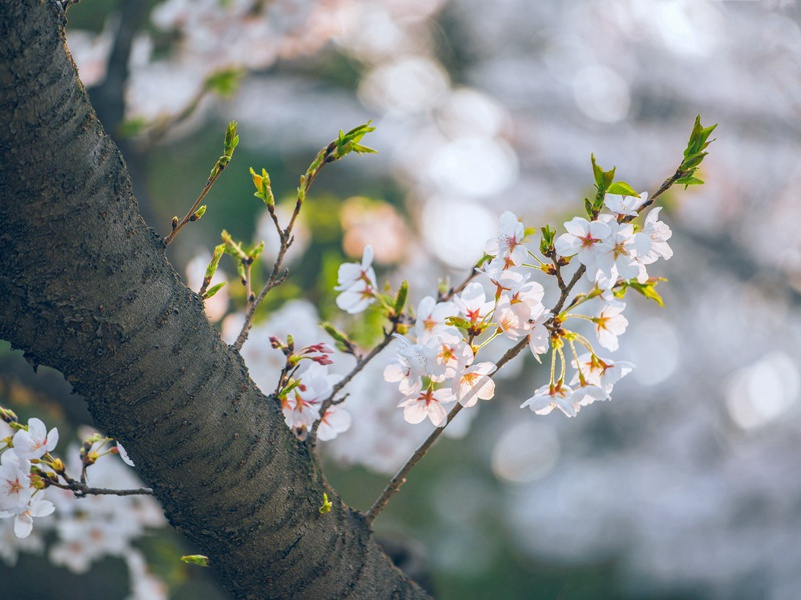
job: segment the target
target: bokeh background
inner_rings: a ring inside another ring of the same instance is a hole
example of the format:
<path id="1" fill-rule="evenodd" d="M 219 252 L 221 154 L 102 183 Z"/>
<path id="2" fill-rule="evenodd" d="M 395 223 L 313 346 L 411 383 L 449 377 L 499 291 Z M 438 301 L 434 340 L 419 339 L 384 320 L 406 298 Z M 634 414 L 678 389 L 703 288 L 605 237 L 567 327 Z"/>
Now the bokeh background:
<path id="1" fill-rule="evenodd" d="M 630 327 L 616 356 L 636 363 L 636 371 L 617 386 L 612 402 L 587 406 L 576 419 L 520 411 L 519 406 L 548 376 L 530 357 L 504 370 L 497 397 L 453 424 L 455 434 L 438 443 L 375 526 L 438 598 L 686 598 L 801 598 L 801 430 L 798 357 L 801 350 L 801 125 L 801 12 L 794 1 L 594 0 L 528 2 L 524 0 L 122 0 L 86 0 L 68 10 L 68 43 L 102 121 L 122 146 L 144 217 L 161 234 L 190 206 L 220 151 L 226 121 L 238 120 L 242 144 L 208 199 L 208 211 L 170 246 L 169 257 L 195 290 L 222 228 L 248 243 L 266 240 L 265 258 L 275 254 L 276 238 L 252 189 L 248 167 L 270 171 L 276 196 L 290 202 L 300 173 L 335 133 L 371 119 L 377 130 L 364 141 L 379 152 L 328 166 L 315 185 L 289 258 L 290 279 L 272 295 L 243 351 L 256 383 L 271 392 L 281 355 L 269 348 L 268 335 L 291 333 L 303 343 L 323 340 L 319 320 L 334 320 L 367 347 L 380 333 L 377 316 L 349 320 L 333 306 L 337 267 L 372 244 L 381 281 L 409 280 L 413 303 L 434 292 L 441 276 L 457 283 L 480 256 L 504 209 L 514 211 L 528 226 L 559 225 L 582 210 L 582 199 L 593 191 L 590 153 L 637 189 L 653 191 L 677 168 L 695 116 L 719 127 L 701 173 L 706 185 L 667 193 L 661 217 L 672 227 L 673 260 L 655 265 L 666 307 L 631 297 L 628 308 Z M 131 543 L 144 555 L 154 588 L 136 587 L 130 562 L 106 556 L 82 576 L 49 564 L 47 527 L 38 542 L 21 548 L 11 537 L 0 538 L 1 576 L 13 598 L 41 597 L 43 581 L 25 576 L 47 568 L 57 583 L 49 597 L 84 597 L 99 589 L 114 597 L 223 598 L 201 569 L 176 563 L 176 556 L 194 551 L 170 532 L 154 529 Z M 364 510 L 428 429 L 404 423 L 379 364 L 355 380 L 347 404 L 354 416 L 353 428 L 323 448 L 328 476 L 349 504 Z M 18 353 L 0 351 L 0 403 L 59 425 L 64 439 L 89 418 L 58 374 L 46 371 L 35 377 Z M 209 316 L 229 340 L 240 324 L 244 295 L 232 264 L 222 263 L 230 282 L 208 307 Z"/>

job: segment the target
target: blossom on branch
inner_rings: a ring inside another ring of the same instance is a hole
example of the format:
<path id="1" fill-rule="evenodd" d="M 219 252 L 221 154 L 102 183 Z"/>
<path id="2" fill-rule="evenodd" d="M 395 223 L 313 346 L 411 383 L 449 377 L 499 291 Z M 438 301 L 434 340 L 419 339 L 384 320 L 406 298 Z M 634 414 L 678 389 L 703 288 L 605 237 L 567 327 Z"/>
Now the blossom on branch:
<path id="1" fill-rule="evenodd" d="M 372 264 L 374 255 L 372 248 L 368 244 L 365 248 L 361 264 L 355 263 L 345 263 L 340 266 L 338 272 L 338 284 L 334 289 L 341 292 L 336 299 L 336 303 L 339 308 L 351 314 L 357 314 L 365 310 L 375 299 L 376 287 L 376 276 Z"/>

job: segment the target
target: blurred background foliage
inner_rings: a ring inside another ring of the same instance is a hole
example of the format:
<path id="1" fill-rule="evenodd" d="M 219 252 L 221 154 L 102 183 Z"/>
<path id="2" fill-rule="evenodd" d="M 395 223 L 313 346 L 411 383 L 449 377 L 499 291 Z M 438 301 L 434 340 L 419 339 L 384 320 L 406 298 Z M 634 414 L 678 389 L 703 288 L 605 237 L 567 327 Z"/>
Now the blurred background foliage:
<path id="1" fill-rule="evenodd" d="M 304 297 L 317 307 L 316 319 L 336 321 L 366 345 L 381 332 L 376 312 L 363 323 L 341 316 L 333 304 L 337 267 L 344 260 L 358 260 L 366 243 L 375 247 L 380 281 L 409 279 L 413 304 L 434 291 L 442 274 L 458 282 L 497 229 L 497 216 L 512 209 L 529 227 L 560 223 L 579 211 L 592 186 L 589 152 L 639 190 L 653 191 L 675 170 L 695 115 L 720 126 L 701 175 L 707 185 L 665 195 L 663 217 L 673 230 L 674 260 L 660 265 L 666 309 L 631 298 L 631 325 L 616 356 L 637 363 L 637 371 L 617 387 L 613 403 L 589 406 L 576 419 L 520 413 L 518 406 L 544 377 L 531 359 L 508 372 L 496 398 L 482 407 L 467 436 L 439 442 L 375 525 L 389 546 L 398 545 L 408 569 L 442 599 L 517 598 L 743 598 L 801 598 L 801 483 L 795 459 L 801 451 L 798 358 L 801 347 L 801 205 L 798 201 L 801 91 L 801 15 L 796 1 L 592 0 L 527 2 L 523 0 L 198 0 L 85 0 L 68 11 L 70 48 L 104 124 L 122 146 L 147 223 L 161 233 L 192 204 L 220 150 L 226 121 L 237 120 L 242 141 L 230 166 L 210 194 L 206 216 L 184 230 L 167 254 L 195 290 L 222 228 L 248 243 L 266 239 L 265 265 L 276 242 L 247 170 L 267 168 L 277 199 L 292 203 L 298 176 L 335 133 L 371 119 L 378 130 L 364 141 L 380 154 L 349 158 L 326 168 L 314 185 L 289 259 L 290 279 L 269 296 L 258 322 L 286 331 L 320 331 L 287 312 L 287 301 Z M 324 449 L 329 479 L 350 505 L 364 510 L 381 491 L 394 464 L 422 434 L 383 434 L 385 449 L 355 430 L 379 427 L 356 396 L 369 393 L 391 413 L 397 402 L 366 382 L 354 395 L 354 429 Z M 35 377 L 18 353 L 0 351 L 0 403 L 59 426 L 64 439 L 89 417 L 59 375 L 42 368 Z M 0 580 L 14 582 L 10 597 L 124 597 L 128 588 L 123 563 L 109 558 L 81 577 L 24 552 L 15 567 L 0 567 Z M 168 531 L 140 540 L 154 574 L 166 581 L 172 598 L 222 598 L 203 571 L 175 561 L 192 550 Z M 229 340 L 245 301 L 232 264 L 222 263 L 230 282 L 209 314 Z M 270 349 L 255 334 L 243 349 L 254 379 L 270 392 Z M 53 589 L 41 588 L 45 568 Z"/>

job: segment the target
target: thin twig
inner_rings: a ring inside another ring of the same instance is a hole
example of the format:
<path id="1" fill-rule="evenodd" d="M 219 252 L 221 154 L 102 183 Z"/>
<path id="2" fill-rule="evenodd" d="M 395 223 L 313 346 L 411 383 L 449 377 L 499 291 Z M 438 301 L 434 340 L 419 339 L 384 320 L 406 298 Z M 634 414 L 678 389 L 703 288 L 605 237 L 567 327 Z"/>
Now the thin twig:
<path id="1" fill-rule="evenodd" d="M 315 179 L 326 162 L 326 157 L 332 150 L 330 145 L 318 153 L 308 170 L 301 180 L 301 185 L 298 189 L 296 204 L 288 225 L 284 230 L 280 228 L 274 209 L 269 211 L 278 232 L 280 240 L 280 246 L 279 251 L 270 274 L 263 288 L 253 302 L 248 304 L 245 315 L 245 321 L 241 331 L 231 348 L 239 351 L 247 339 L 252 323 L 255 312 L 270 290 L 279 285 L 284 279 L 279 277 L 284 257 L 292 242 L 292 231 L 306 195 Z"/>
<path id="2" fill-rule="evenodd" d="M 123 489 L 119 490 L 103 488 L 93 488 L 86 484 L 71 479 L 67 479 L 67 483 L 64 484 L 50 480 L 47 481 L 47 485 L 74 492 L 77 497 L 84 497 L 88 495 L 115 495 L 120 496 L 143 495 L 153 495 L 153 490 L 149 488 Z"/>
<path id="3" fill-rule="evenodd" d="M 476 266 L 471 268 L 471 270 L 467 277 L 457 286 L 452 288 L 444 295 L 438 293 L 438 302 L 447 302 L 457 294 L 463 291 L 470 281 L 476 277 L 480 272 L 478 266 Z"/>
<path id="4" fill-rule="evenodd" d="M 219 168 L 215 169 L 215 173 L 207 179 L 207 181 L 198 197 L 186 215 L 174 226 L 172 230 L 164 239 L 165 244 L 168 245 L 175 237 L 180 230 L 189 222 L 197 209 L 225 168 L 225 166 L 219 166 Z"/>
<path id="5" fill-rule="evenodd" d="M 392 326 L 388 332 L 386 332 L 382 341 L 378 344 L 366 355 L 359 357 L 355 366 L 348 374 L 333 387 L 331 392 L 323 402 L 320 409 L 320 418 L 314 424 L 310 433 L 309 440 L 312 446 L 315 446 L 317 431 L 327 410 L 334 404 L 339 404 L 340 402 L 335 401 L 335 396 L 372 360 L 383 350 L 387 347 L 392 340 L 394 334 L 397 330 L 398 323 L 397 320 L 393 320 Z"/>

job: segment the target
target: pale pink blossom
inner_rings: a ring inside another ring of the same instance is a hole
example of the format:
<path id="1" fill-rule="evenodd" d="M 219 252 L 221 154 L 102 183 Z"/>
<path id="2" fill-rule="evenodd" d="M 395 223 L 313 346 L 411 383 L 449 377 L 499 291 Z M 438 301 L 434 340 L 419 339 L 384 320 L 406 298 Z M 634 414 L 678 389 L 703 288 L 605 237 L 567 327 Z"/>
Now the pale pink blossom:
<path id="1" fill-rule="evenodd" d="M 26 506 L 32 496 L 34 490 L 30 486 L 30 464 L 28 460 L 23 460 L 18 457 L 13 449 L 4 451 L 0 458 L 0 510 L 8 510 L 13 511 L 18 507 Z"/>
<path id="2" fill-rule="evenodd" d="M 398 382 L 400 391 L 406 395 L 416 394 L 421 388 L 421 377 L 429 377 L 438 381 L 444 378 L 447 366 L 439 361 L 438 356 L 441 349 L 438 339 L 430 339 L 424 344 L 415 344 L 405 337 L 400 335 L 395 335 L 401 344 L 396 354 L 397 362 L 387 365 L 384 371 L 384 379 L 389 382 Z"/>
<path id="3" fill-rule="evenodd" d="M 357 314 L 363 311 L 375 300 L 376 278 L 375 272 L 372 266 L 373 252 L 371 246 L 366 246 L 361 264 L 355 263 L 345 263 L 340 266 L 338 272 L 338 284 L 334 289 L 341 292 L 337 297 L 336 302 L 339 308 L 351 314 Z"/>
<path id="4" fill-rule="evenodd" d="M 397 406 L 404 408 L 404 418 L 408 423 L 417 424 L 423 421 L 427 418 L 436 426 L 444 426 L 447 421 L 447 412 L 443 406 L 443 403 L 450 403 L 456 401 L 453 392 L 448 388 L 443 388 L 436 390 L 429 387 L 415 396 L 409 396 Z"/>
<path id="5" fill-rule="evenodd" d="M 39 419 L 34 417 L 28 420 L 28 431 L 20 430 L 14 435 L 12 443 L 15 452 L 18 457 L 22 459 L 37 459 L 56 448 L 59 437 L 57 428 L 52 428 L 48 433 L 43 422 Z"/>
<path id="6" fill-rule="evenodd" d="M 461 293 L 454 296 L 454 302 L 464 317 L 471 322 L 476 323 L 483 321 L 490 313 L 494 309 L 494 301 L 487 301 L 484 287 L 479 283 L 474 281 L 468 284 Z"/>
<path id="7" fill-rule="evenodd" d="M 627 361 L 615 361 L 589 353 L 586 353 L 578 357 L 578 361 L 574 360 L 572 364 L 578 370 L 571 384 L 575 385 L 582 377 L 586 384 L 599 387 L 609 396 L 615 383 L 628 374 L 634 369 L 634 364 Z"/>
<path id="8" fill-rule="evenodd" d="M 622 314 L 625 308 L 625 304 L 621 302 L 617 302 L 604 305 L 598 316 L 591 319 L 595 326 L 596 333 L 599 343 L 605 348 L 611 351 L 617 351 L 619 344 L 618 337 L 624 333 L 628 325 L 628 321 Z"/>
<path id="9" fill-rule="evenodd" d="M 34 517 L 43 517 L 51 514 L 55 509 L 54 505 L 37 494 L 36 496 L 30 497 L 26 503 L 6 510 L 0 510 L 0 518 L 15 516 L 14 531 L 15 535 L 19 538 L 25 538 L 29 536 L 32 530 Z"/>
<path id="10" fill-rule="evenodd" d="M 651 241 L 651 248 L 649 252 L 641 257 L 640 261 L 644 264 L 650 264 L 661 258 L 668 260 L 673 256 L 673 251 L 666 241 L 671 238 L 672 232 L 667 224 L 658 220 L 659 214 L 661 207 L 657 207 L 650 211 L 646 217 L 643 229 L 641 233 L 648 236 Z"/>
<path id="11" fill-rule="evenodd" d="M 502 260 L 506 267 L 521 265 L 524 262 L 527 255 L 527 251 L 523 243 L 524 233 L 524 226 L 512 212 L 506 211 L 500 217 L 500 232 L 498 236 L 487 241 L 485 245 L 485 253 L 496 258 L 500 262 Z"/>
<path id="12" fill-rule="evenodd" d="M 437 373 L 442 375 L 428 375 L 435 381 L 453 377 L 457 369 L 464 367 L 472 363 L 474 359 L 474 355 L 472 347 L 460 337 L 448 335 L 441 335 L 437 338 L 438 346 L 436 360 L 440 368 Z"/>
<path id="13" fill-rule="evenodd" d="M 630 216 L 637 216 L 638 210 L 648 199 L 648 192 L 643 192 L 636 196 L 627 196 L 612 194 L 606 194 L 604 202 L 608 209 L 617 215 Z"/>
<path id="14" fill-rule="evenodd" d="M 494 395 L 495 391 L 495 382 L 489 377 L 496 370 L 496 365 L 491 362 L 481 362 L 468 367 L 463 367 L 455 373 L 452 389 L 454 396 L 466 407 L 470 407 L 476 404 L 478 399 L 487 400 L 491 399 Z"/>
<path id="15" fill-rule="evenodd" d="M 521 408 L 527 407 L 537 414 L 542 415 L 550 414 L 556 407 L 569 417 L 574 417 L 577 413 L 580 407 L 572 401 L 573 392 L 572 388 L 560 382 L 554 385 L 545 385 L 537 389 L 532 397 L 526 400 L 521 406 Z"/>
<path id="16" fill-rule="evenodd" d="M 319 418 L 319 412 L 321 404 L 330 393 L 336 376 L 330 375 L 326 366 L 311 362 L 299 376 L 300 385 L 289 392 L 282 400 L 282 409 L 287 426 L 293 429 L 309 429 L 314 422 Z"/>
<path id="17" fill-rule="evenodd" d="M 647 235 L 640 233 L 635 233 L 633 225 L 629 223 L 618 223 L 612 215 L 600 215 L 598 221 L 603 221 L 608 227 L 610 232 L 596 254 L 593 268 L 588 267 L 587 276 L 593 281 L 597 281 L 599 272 L 614 283 L 618 276 L 627 279 L 637 278 L 644 282 L 647 278 L 647 274 L 639 261 L 638 257 L 647 255 L 651 248 L 651 241 Z M 613 275 L 613 271 L 617 273 L 617 277 Z"/>
<path id="18" fill-rule="evenodd" d="M 446 320 L 447 318 L 458 314 L 458 310 L 454 303 L 450 302 L 443 302 L 437 303 L 435 299 L 431 296 L 427 296 L 421 300 L 418 306 L 415 324 L 415 333 L 417 337 L 417 342 L 422 344 L 435 337 L 443 332 L 448 331 L 454 335 L 458 335 L 458 330 L 454 327 L 447 325 Z"/>
<path id="19" fill-rule="evenodd" d="M 564 224 L 567 232 L 559 236 L 554 243 L 555 250 L 561 256 L 566 257 L 576 255 L 579 262 L 587 267 L 588 271 L 595 271 L 594 267 L 600 252 L 610 251 L 610 245 L 607 240 L 611 233 L 609 225 L 599 220 L 590 222 L 581 217 L 576 217 Z"/>
<path id="20" fill-rule="evenodd" d="M 544 325 L 552 315 L 549 311 L 545 311 L 544 306 L 538 314 L 531 314 L 530 321 L 529 346 L 535 359 L 541 363 L 539 355 L 547 352 L 550 346 L 550 333 Z"/>
<path id="21" fill-rule="evenodd" d="M 337 406 L 332 406 L 324 413 L 317 431 L 317 436 L 319 440 L 324 441 L 332 440 L 340 434 L 346 431 L 350 428 L 352 421 L 350 413 Z"/>

